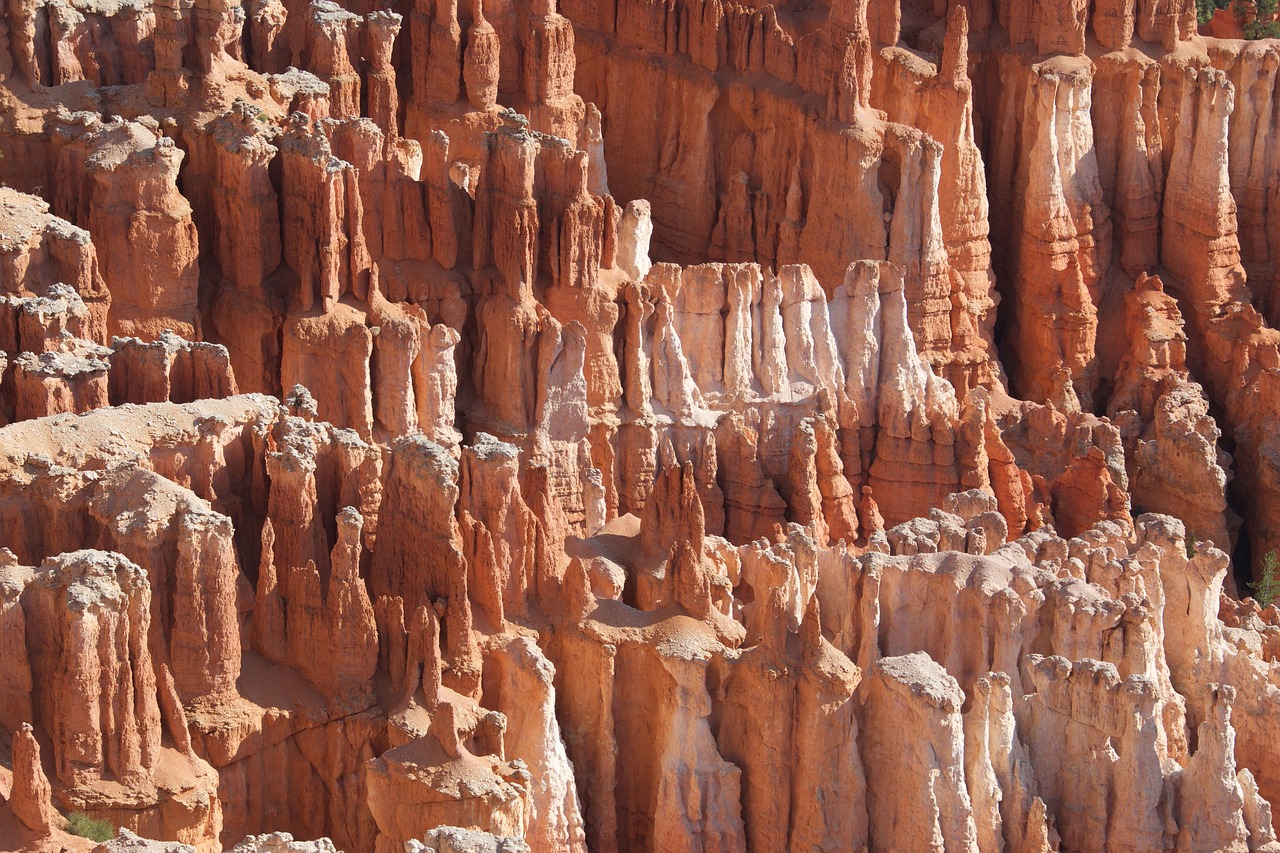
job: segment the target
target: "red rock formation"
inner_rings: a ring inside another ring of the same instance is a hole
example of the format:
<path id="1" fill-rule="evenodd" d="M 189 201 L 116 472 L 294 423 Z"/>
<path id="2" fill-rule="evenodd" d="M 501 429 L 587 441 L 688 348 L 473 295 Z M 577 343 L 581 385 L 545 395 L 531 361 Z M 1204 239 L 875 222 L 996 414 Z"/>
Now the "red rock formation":
<path id="1" fill-rule="evenodd" d="M 860 806 L 867 786 L 855 745 L 858 727 L 850 700 L 862 677 L 858 668 L 822 638 L 816 602 L 809 609 L 799 634 L 788 631 L 779 595 L 771 592 L 762 642 L 743 654 L 724 685 L 723 720 L 717 740 L 723 754 L 743 768 L 743 799 L 748 849 L 759 849 L 863 842 L 867 836 L 867 819 Z M 831 807 L 837 801 L 857 804 L 852 812 Z M 793 762 L 787 759 L 789 751 L 800 759 Z"/>
<path id="2" fill-rule="evenodd" d="M 201 330 L 197 302 L 198 274 L 197 264 L 198 240 L 190 204 L 177 188 L 177 178 L 184 155 L 171 140 L 135 122 L 104 123 L 94 117 L 79 113 L 70 115 L 53 136 L 57 149 L 57 166 L 50 178 L 56 181 L 53 206 L 56 212 L 88 229 L 101 253 L 102 276 L 113 297 L 108 325 L 113 333 L 153 339 L 166 329 L 193 340 Z"/>
<path id="3" fill-rule="evenodd" d="M 1071 723 L 1081 726 L 1084 739 L 1111 739 L 1115 753 L 1112 782 L 1086 788 L 1069 783 L 1074 773 L 1089 773 L 1087 753 L 1077 758 L 1077 770 L 1067 763 L 1057 772 L 1037 772 L 1036 779 L 1048 809 L 1072 816 L 1058 820 L 1056 826 L 1064 845 L 1073 845 L 1106 834 L 1140 846 L 1161 843 L 1163 828 L 1159 812 L 1162 785 L 1155 769 L 1159 765 L 1153 709 L 1156 697 L 1154 685 L 1134 678 L 1124 682 L 1111 665 L 1085 660 L 1073 664 L 1064 658 L 1030 658 L 1030 673 L 1036 692 L 1026 711 L 1035 729 L 1027 744 L 1033 752 L 1044 745 L 1037 738 L 1060 736 Z M 1124 794 L 1107 802 L 1110 785 L 1123 786 Z"/>
<path id="4" fill-rule="evenodd" d="M 1273 193 L 1275 45 L 1198 37 L 1191 0 L 750 3 L 426 0 L 398 5 L 291 1 L 19 2 L 0 18 L 0 180 L 0 270 L 0 716 L 1 848 L 73 847 L 52 809 L 80 810 L 128 829 L 99 849 L 268 851 L 946 849 L 1273 849 L 1280 608 L 1234 598 L 1228 550 L 1260 571 L 1280 539 L 1280 453 L 1272 421 L 1280 400 Z"/>
<path id="5" fill-rule="evenodd" d="M 145 343 L 135 338 L 114 339 L 109 382 L 112 404 L 162 402 L 191 402 L 204 399 L 217 399 L 236 395 L 237 385 L 227 349 L 218 345 L 188 342 L 166 330 L 155 342 Z"/>
<path id="6" fill-rule="evenodd" d="M 1099 376 L 1096 360 L 1097 307 L 1102 298 L 1106 260 L 1111 256 L 1111 224 L 1101 188 L 1092 137 L 1091 104 L 1092 66 L 1079 59 L 1053 59 L 1028 67 L 1018 56 L 1005 54 L 1000 57 L 1002 73 L 1026 83 L 1001 92 L 997 168 L 993 177 L 994 215 L 1018 235 L 1009 250 L 1017 282 L 1011 290 L 1016 325 L 1013 335 L 1021 363 L 1013 384 L 1021 396 L 1040 401 L 1058 399 L 1067 380 L 1083 408 L 1091 410 Z"/>
<path id="7" fill-rule="evenodd" d="M 108 405 L 107 376 L 110 366 L 106 358 L 107 350 L 87 343 L 77 351 L 65 352 L 23 353 L 14 360 L 13 382 L 15 401 L 15 419 L 22 420 L 66 413 L 79 414 Z"/>
<path id="8" fill-rule="evenodd" d="M 845 434 L 845 472 L 859 472 L 876 491 L 879 508 L 891 524 L 913 516 L 912 506 L 940 504 L 943 496 L 955 490 L 954 431 L 958 418 L 954 390 L 919 357 L 909 332 L 900 270 L 887 265 L 863 263 L 851 266 L 832 303 L 833 327 L 846 331 L 846 338 L 837 333 L 845 363 L 847 405 L 840 414 Z M 902 483 L 906 489 L 884 487 L 889 483 Z"/>
<path id="9" fill-rule="evenodd" d="M 99 268 L 96 251 L 87 232 L 49 214 L 49 205 L 38 199 L 0 187 L 0 220 L 5 236 L 0 243 L 0 276 L 0 291 L 10 296 L 53 296 L 51 285 L 59 283 L 69 286 L 88 309 L 88 317 L 80 328 L 67 328 L 73 335 L 106 344 L 107 319 L 110 297 Z M 29 346 L 22 351 L 36 351 Z M 6 345 L 6 352 L 14 352 Z"/>
<path id="10" fill-rule="evenodd" d="M 975 385 L 991 386 L 995 381 L 990 351 L 993 346 L 994 276 L 991 270 L 986 170 L 979 151 L 974 123 L 973 89 L 968 70 L 969 17 L 964 5 L 954 4 L 949 15 L 942 57 L 936 68 L 921 62 L 912 52 L 897 48 L 881 52 L 878 58 L 886 63 L 874 76 L 873 104 L 883 107 L 892 119 L 919 128 L 944 145 L 939 156 L 930 148 L 925 155 L 923 175 L 903 170 L 901 187 L 908 193 L 916 190 L 920 179 L 938 180 L 936 210 L 938 224 L 926 223 L 924 228 L 941 228 L 950 268 L 937 269 L 926 286 L 934 290 L 929 303 L 912 301 L 912 328 L 923 353 L 961 393 Z M 930 259 L 937 268 L 938 258 Z"/>
<path id="11" fill-rule="evenodd" d="M 872 671 L 866 718 L 868 781 L 868 806 L 872 836 L 887 849 L 902 847 L 977 850 L 975 825 L 967 789 L 957 783 L 963 775 L 963 730 L 960 713 L 963 696 L 956 681 L 926 655 L 918 654 L 880 659 Z M 902 753 L 886 734 L 905 725 L 919 733 L 912 746 Z M 909 781 L 926 786 L 916 791 L 902 790 Z"/>
<path id="12" fill-rule="evenodd" d="M 195 756 L 177 756 L 163 751 L 155 672 L 147 646 L 151 589 L 142 570 L 119 555 L 94 551 L 80 551 L 51 558 L 32 576 L 21 599 L 27 623 L 26 651 L 32 675 L 32 705 L 36 720 L 52 743 L 54 775 L 61 788 L 60 799 L 71 807 L 100 813 L 148 832 L 161 832 L 204 844 L 220 830 L 221 816 L 217 803 L 209 797 L 216 780 L 210 767 Z M 30 808 L 39 806 L 39 779 L 33 779 L 29 752 L 24 771 L 24 820 L 32 818 Z M 160 773 L 164 762 L 177 771 L 176 777 Z M 15 749 L 15 760 L 29 745 Z"/>
<path id="13" fill-rule="evenodd" d="M 216 266 L 221 283 L 212 306 L 204 312 L 204 332 L 210 339 L 227 346 L 238 382 L 247 391 L 275 391 L 278 387 L 278 328 L 281 309 L 262 283 L 280 267 L 282 247 L 279 198 L 268 171 L 279 150 L 271 141 L 275 128 L 266 121 L 267 113 L 240 99 L 224 114 L 185 133 L 188 156 L 185 166 L 195 221 L 201 235 L 202 270 Z"/>
<path id="14" fill-rule="evenodd" d="M 28 646 L 31 661 L 37 720 L 52 734 L 55 774 L 64 785 L 85 784 L 107 772 L 127 785 L 146 782 L 155 769 L 160 737 L 160 717 L 146 639 L 151 592 L 141 569 L 120 557 L 96 552 L 79 552 L 45 563 L 27 588 Z"/>
<path id="15" fill-rule="evenodd" d="M 9 805 L 14 815 L 30 829 L 42 835 L 51 833 L 58 818 L 52 802 L 52 791 L 41 764 L 40 747 L 33 734 L 33 727 L 25 722 L 15 733 L 13 739 L 13 781 L 9 797 Z"/>
<path id="16" fill-rule="evenodd" d="M 1131 471 L 1133 504 L 1180 518 L 1196 536 L 1227 548 L 1233 547 L 1237 519 L 1227 506 L 1226 489 L 1231 460 L 1217 445 L 1220 432 L 1208 412 L 1208 403 L 1199 387 L 1191 382 L 1186 365 L 1186 339 L 1176 302 L 1164 292 L 1159 278 L 1140 277 L 1135 291 L 1126 295 L 1127 323 L 1132 347 L 1123 360 L 1109 407 L 1112 420 L 1122 424 Z"/>

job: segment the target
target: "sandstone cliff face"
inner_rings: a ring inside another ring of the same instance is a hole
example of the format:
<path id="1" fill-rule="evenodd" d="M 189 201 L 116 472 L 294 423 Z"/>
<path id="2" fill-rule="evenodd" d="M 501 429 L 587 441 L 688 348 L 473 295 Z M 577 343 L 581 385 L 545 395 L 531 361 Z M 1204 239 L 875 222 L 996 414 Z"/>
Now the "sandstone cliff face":
<path id="1" fill-rule="evenodd" d="M 1016 279 L 1012 289 L 1015 348 L 1022 362 L 1012 385 L 1019 396 L 1048 401 L 1065 392 L 1077 398 L 1085 409 L 1091 410 L 1099 373 L 1096 363 L 1098 309 L 1103 293 L 1107 262 L 1111 255 L 1111 225 L 1098 174 L 1091 116 L 1092 67 L 1084 60 L 1054 59 L 1024 67 L 1016 55 L 1000 56 L 1001 75 L 1026 82 L 1001 91 L 993 143 L 998 165 L 993 184 L 997 216 L 1016 237 L 1006 248 Z"/>
<path id="2" fill-rule="evenodd" d="M 96 251 L 88 232 L 50 214 L 49 205 L 39 199 L 5 188 L 1 190 L 4 221 L 4 271 L 3 290 L 6 296 L 49 296 L 51 286 L 61 284 L 72 289 L 88 309 L 84 327 L 66 330 L 99 343 L 106 343 L 106 322 L 110 301 L 110 294 L 102 278 Z"/>
<path id="3" fill-rule="evenodd" d="M 52 742 L 52 764 L 61 802 L 72 808 L 101 814 L 151 835 L 169 835 L 206 846 L 221 827 L 220 807 L 212 796 L 217 777 L 209 766 L 194 755 L 163 747 L 162 726 L 176 728 L 179 739 L 186 735 L 180 707 L 170 705 L 177 697 L 161 696 L 148 647 L 150 588 L 143 570 L 117 554 L 85 550 L 52 557 L 31 575 L 21 598 L 27 630 L 25 652 L 32 678 L 32 715 Z M 23 776 L 14 778 L 21 808 L 16 814 L 32 829 L 52 829 L 53 821 L 47 781 L 43 781 L 29 725 L 21 733 L 14 760 L 24 759 Z M 161 701 L 172 711 L 162 720 Z"/>
<path id="4" fill-rule="evenodd" d="M 58 186 L 52 202 L 57 213 L 84 226 L 102 249 L 102 275 L 114 297 L 108 325 L 113 333 L 153 338 L 166 329 L 192 339 L 200 330 L 197 301 L 198 269 L 196 265 L 197 237 L 190 204 L 176 187 L 183 154 L 170 140 L 135 122 L 104 123 L 95 116 L 77 113 L 68 115 L 52 136 L 58 151 L 51 179 Z"/>
<path id="5" fill-rule="evenodd" d="M 1280 404 L 1274 115 L 1277 45 L 1200 37 L 1191 0 L 1028 2 L 430 0 L 402 3 L 20 0 L 0 23 L 0 749 L 0 848 L 77 850 L 60 814 L 81 810 L 121 829 L 101 850 L 367 851 L 1254 850 L 1276 850 L 1279 610 L 1235 595 L 1280 543 L 1280 474 L 1273 419 Z"/>
<path id="6" fill-rule="evenodd" d="M 1165 293 L 1160 279 L 1142 276 L 1133 292 L 1126 295 L 1126 327 L 1131 347 L 1123 359 L 1109 406 L 1110 418 L 1121 426 L 1131 473 L 1133 503 L 1183 519 L 1192 533 L 1225 549 L 1234 547 L 1238 519 L 1225 503 L 1225 489 L 1232 459 L 1218 445 L 1219 429 L 1208 413 L 1208 402 L 1201 387 L 1191 381 L 1186 364 L 1186 339 L 1181 314 L 1174 299 Z"/>
<path id="7" fill-rule="evenodd" d="M 959 711 L 964 697 L 955 681 L 924 653 L 899 657 L 884 657 L 876 665 L 867 697 L 866 726 L 870 795 L 868 805 L 873 836 L 882 849 L 910 848 L 915 849 L 977 850 L 976 829 L 967 790 L 955 784 L 962 776 L 964 732 Z M 921 733 L 913 749 L 902 755 L 887 737 L 876 735 L 877 730 L 886 733 L 904 724 Z M 914 786 L 903 791 L 904 784 Z"/>

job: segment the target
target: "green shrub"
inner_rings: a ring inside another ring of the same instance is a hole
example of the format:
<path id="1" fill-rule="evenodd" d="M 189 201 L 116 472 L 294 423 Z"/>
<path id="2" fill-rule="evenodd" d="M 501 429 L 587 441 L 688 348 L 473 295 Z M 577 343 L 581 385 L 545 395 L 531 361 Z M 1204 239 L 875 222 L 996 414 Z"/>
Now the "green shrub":
<path id="1" fill-rule="evenodd" d="M 1230 9 L 1239 18 L 1244 21 L 1244 35 L 1246 39 L 1254 40 L 1280 37 L 1280 22 L 1270 20 L 1280 5 L 1280 0 L 1230 0 Z"/>
<path id="2" fill-rule="evenodd" d="M 108 821 L 96 819 L 82 812 L 74 812 L 67 816 L 67 832 L 74 835 L 98 842 L 104 842 L 113 839 L 116 835 L 115 827 Z"/>
<path id="3" fill-rule="evenodd" d="M 1205 24 L 1212 19 L 1215 9 L 1225 7 L 1217 3 L 1213 0 L 1196 0 L 1197 19 L 1200 24 Z"/>
<path id="4" fill-rule="evenodd" d="M 1273 549 L 1264 557 L 1262 576 L 1260 580 L 1249 584 L 1254 593 L 1253 598 L 1264 607 L 1273 603 L 1280 595 L 1280 560 Z"/>
<path id="5" fill-rule="evenodd" d="M 1209 23 L 1217 9 L 1228 9 L 1239 19 L 1244 22 L 1244 37 L 1253 40 L 1271 38 L 1280 38 L 1280 23 L 1270 19 L 1280 5 L 1280 0 L 1196 0 L 1197 20 L 1201 24 Z"/>

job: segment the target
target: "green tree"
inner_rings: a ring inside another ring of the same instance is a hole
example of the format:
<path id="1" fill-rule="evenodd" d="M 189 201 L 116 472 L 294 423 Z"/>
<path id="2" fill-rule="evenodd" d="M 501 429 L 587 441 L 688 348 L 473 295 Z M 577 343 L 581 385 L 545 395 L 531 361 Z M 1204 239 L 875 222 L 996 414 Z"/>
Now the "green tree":
<path id="1" fill-rule="evenodd" d="M 1264 607 L 1273 603 L 1280 595 L 1280 562 L 1275 551 L 1271 550 L 1264 558 L 1262 576 L 1259 581 L 1250 583 L 1249 587 L 1253 590 L 1255 600 Z"/>
<path id="2" fill-rule="evenodd" d="M 93 818 L 83 812 L 74 812 L 67 816 L 67 824 L 66 831 L 71 834 L 98 842 L 106 842 L 116 837 L 115 828 L 107 821 Z"/>
<path id="3" fill-rule="evenodd" d="M 1280 6 L 1280 0 L 1211 0 L 1216 8 L 1229 8 L 1243 23 L 1244 35 L 1246 39 L 1254 40 L 1270 38 L 1280 38 L 1280 23 L 1272 19 Z M 1197 12 L 1199 17 L 1204 14 L 1203 0 L 1197 0 Z M 1212 17 L 1212 10 L 1208 14 Z"/>
<path id="4" fill-rule="evenodd" d="M 1208 23 L 1217 8 L 1223 8 L 1225 5 L 1225 0 L 1221 3 L 1214 0 L 1196 0 L 1197 19 L 1200 24 Z"/>

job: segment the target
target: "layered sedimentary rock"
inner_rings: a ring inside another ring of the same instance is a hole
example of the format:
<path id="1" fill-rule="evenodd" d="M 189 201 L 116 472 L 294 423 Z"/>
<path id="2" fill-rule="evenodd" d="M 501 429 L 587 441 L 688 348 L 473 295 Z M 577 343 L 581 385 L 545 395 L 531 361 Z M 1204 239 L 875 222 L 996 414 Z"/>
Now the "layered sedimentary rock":
<path id="1" fill-rule="evenodd" d="M 48 203 L 35 197 L 6 188 L 0 189 L 0 207 L 3 211 L 3 230 L 4 279 L 1 285 L 6 296 L 49 296 L 51 287 L 61 284 L 71 289 L 85 304 L 88 321 L 83 329 L 67 329 L 86 339 L 105 343 L 107 314 L 110 302 L 110 293 L 103 280 L 95 247 L 86 231 L 52 215 Z"/>
<path id="2" fill-rule="evenodd" d="M 1233 547 L 1238 519 L 1225 503 L 1225 489 L 1232 459 L 1219 446 L 1220 430 L 1208 412 L 1209 405 L 1202 389 L 1191 380 L 1186 364 L 1186 336 L 1176 300 L 1164 292 L 1161 280 L 1142 275 L 1134 291 L 1126 295 L 1126 327 L 1131 347 L 1123 358 L 1109 406 L 1110 418 L 1121 426 L 1132 476 L 1132 499 L 1136 505 L 1182 518 L 1194 535 L 1227 549 Z"/>
<path id="3" fill-rule="evenodd" d="M 1279 358 L 1274 118 L 1277 44 L 1201 37 L 1191 0 L 1060 2 L 433 0 L 399 3 L 21 0 L 0 17 L 0 848 L 78 849 L 63 815 L 79 810 L 120 830 L 99 850 L 398 851 L 1275 850 L 1280 609 L 1240 596 L 1280 546 Z"/>
<path id="4" fill-rule="evenodd" d="M 95 115 L 76 113 L 58 117 L 65 121 L 52 134 L 57 154 L 49 179 L 58 189 L 53 195 L 53 210 L 89 230 L 101 252 L 102 276 L 113 296 L 108 328 L 113 332 L 153 338 L 166 329 L 189 338 L 199 333 L 197 243 L 191 205 L 176 186 L 183 155 L 172 140 L 139 123 L 120 121 L 105 124 Z"/>
<path id="5" fill-rule="evenodd" d="M 879 847 L 889 848 L 977 850 L 975 825 L 967 789 L 954 783 L 962 777 L 964 731 L 959 711 L 964 698 L 956 681 L 924 653 L 899 657 L 884 657 L 876 665 L 867 697 L 866 731 L 869 777 L 871 829 Z M 900 755 L 890 739 L 876 732 L 889 732 L 902 725 L 921 733 L 913 748 Z M 903 792 L 903 785 L 923 786 Z"/>
<path id="6" fill-rule="evenodd" d="M 58 798 L 70 808 L 103 814 L 150 835 L 167 835 L 207 847 L 221 827 L 220 807 L 212 795 L 217 779 L 210 766 L 192 754 L 164 748 L 161 727 L 174 728 L 180 742 L 186 734 L 176 696 L 163 694 L 149 651 L 150 586 L 142 569 L 117 554 L 84 549 L 50 558 L 29 577 L 20 599 L 26 622 L 25 658 L 32 680 L 32 717 L 51 738 L 54 775 L 61 788 Z M 48 793 L 38 793 L 40 778 L 33 781 L 30 751 L 34 746 L 29 725 L 22 733 L 14 759 L 25 758 L 20 788 L 22 811 L 17 813 L 24 823 L 43 822 L 42 830 L 53 828 Z"/>

